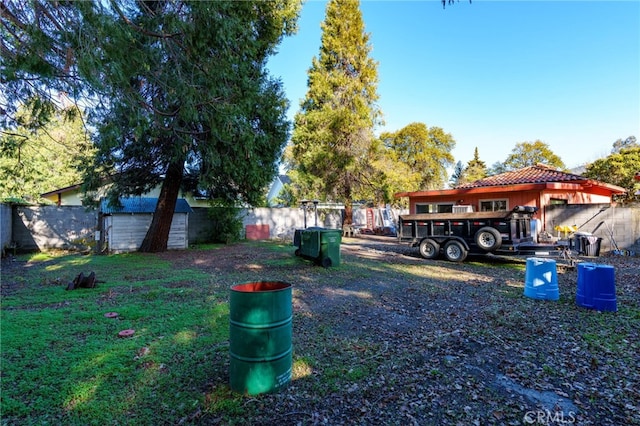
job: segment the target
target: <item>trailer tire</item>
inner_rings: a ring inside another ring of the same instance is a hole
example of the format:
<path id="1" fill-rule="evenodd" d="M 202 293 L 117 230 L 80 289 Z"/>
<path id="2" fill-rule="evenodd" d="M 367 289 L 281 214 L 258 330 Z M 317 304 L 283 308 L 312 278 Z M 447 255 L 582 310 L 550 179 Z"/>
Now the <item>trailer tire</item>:
<path id="1" fill-rule="evenodd" d="M 420 242 L 419 247 L 419 252 L 421 256 L 425 259 L 434 259 L 438 257 L 440 250 L 440 246 L 434 239 L 425 238 Z"/>
<path id="2" fill-rule="evenodd" d="M 496 250 L 500 248 L 502 243 L 502 238 L 498 230 L 494 228 L 490 227 L 483 227 L 478 230 L 475 235 L 474 239 L 478 247 L 484 251 L 488 252 Z"/>
<path id="3" fill-rule="evenodd" d="M 446 243 L 444 247 L 444 255 L 448 261 L 457 262 L 463 262 L 466 258 L 468 254 L 467 250 L 461 242 L 455 240 L 451 240 Z"/>

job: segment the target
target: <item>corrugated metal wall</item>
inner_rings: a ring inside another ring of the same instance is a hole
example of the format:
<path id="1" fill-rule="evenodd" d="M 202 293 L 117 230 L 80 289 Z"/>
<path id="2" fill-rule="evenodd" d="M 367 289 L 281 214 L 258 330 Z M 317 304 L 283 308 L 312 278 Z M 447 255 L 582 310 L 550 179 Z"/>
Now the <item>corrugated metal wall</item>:
<path id="1" fill-rule="evenodd" d="M 13 240 L 12 231 L 12 208 L 10 205 L 0 204 L 0 249 L 4 250 L 11 245 Z"/>
<path id="2" fill-rule="evenodd" d="M 103 232 L 105 232 L 105 241 L 107 241 L 109 252 L 123 252 L 136 251 L 141 245 L 147 232 L 152 220 L 152 215 L 148 214 L 115 214 L 103 217 Z M 188 214 L 176 213 L 173 218 L 169 235 L 168 246 L 169 250 L 185 249 L 188 248 Z"/>

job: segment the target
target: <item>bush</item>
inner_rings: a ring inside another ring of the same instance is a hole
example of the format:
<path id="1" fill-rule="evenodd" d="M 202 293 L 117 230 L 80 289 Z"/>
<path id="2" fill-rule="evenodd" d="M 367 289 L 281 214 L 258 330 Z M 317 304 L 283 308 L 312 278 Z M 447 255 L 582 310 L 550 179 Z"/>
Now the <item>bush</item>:
<path id="1" fill-rule="evenodd" d="M 242 217 L 240 215 L 241 209 L 233 207 L 213 207 L 209 209 L 208 217 L 212 220 L 212 237 L 210 241 L 228 244 L 237 241 L 241 238 L 241 234 L 243 227 Z"/>

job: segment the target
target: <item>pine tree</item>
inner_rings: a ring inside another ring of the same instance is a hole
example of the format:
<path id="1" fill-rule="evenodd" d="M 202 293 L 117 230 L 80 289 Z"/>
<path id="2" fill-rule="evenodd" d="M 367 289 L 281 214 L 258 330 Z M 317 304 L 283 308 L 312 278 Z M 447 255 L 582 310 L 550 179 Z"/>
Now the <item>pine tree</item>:
<path id="1" fill-rule="evenodd" d="M 465 171 L 465 176 L 466 182 L 472 182 L 481 179 L 485 178 L 487 175 L 487 168 L 485 163 L 479 159 L 479 154 L 477 146 L 474 151 L 474 158 L 468 162 Z"/>
<path id="2" fill-rule="evenodd" d="M 451 186 L 455 187 L 460 185 L 466 182 L 465 177 L 465 167 L 462 162 L 463 161 L 458 161 L 455 166 L 451 176 L 450 181 Z"/>
<path id="3" fill-rule="evenodd" d="M 370 152 L 374 139 L 373 131 L 379 121 L 381 113 L 377 107 L 377 63 L 370 57 L 371 47 L 364 25 L 358 0 L 330 0 L 327 5 L 325 19 L 322 25 L 322 35 L 319 55 L 313 58 L 311 67 L 308 72 L 308 91 L 296 116 L 288 162 L 297 170 L 295 184 L 306 191 L 309 198 L 343 202 L 346 208 L 346 224 L 351 221 L 351 207 L 353 198 L 366 192 L 365 187 L 369 186 L 368 173 L 372 168 Z"/>

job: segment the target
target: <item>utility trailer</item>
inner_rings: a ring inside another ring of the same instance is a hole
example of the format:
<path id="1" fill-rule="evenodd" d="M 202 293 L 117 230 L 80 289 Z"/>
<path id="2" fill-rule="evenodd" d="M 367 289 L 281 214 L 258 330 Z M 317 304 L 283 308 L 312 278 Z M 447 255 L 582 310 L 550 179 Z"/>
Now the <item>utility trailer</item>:
<path id="1" fill-rule="evenodd" d="M 418 247 L 420 255 L 426 259 L 435 259 L 442 253 L 447 260 L 455 262 L 463 262 L 469 254 L 522 255 L 547 256 L 560 254 L 565 246 L 554 244 L 538 244 L 533 238 L 531 225 L 532 217 L 538 208 L 531 206 L 517 206 L 510 211 L 472 212 L 401 215 L 398 221 L 398 242 L 407 243 L 412 247 Z"/>

